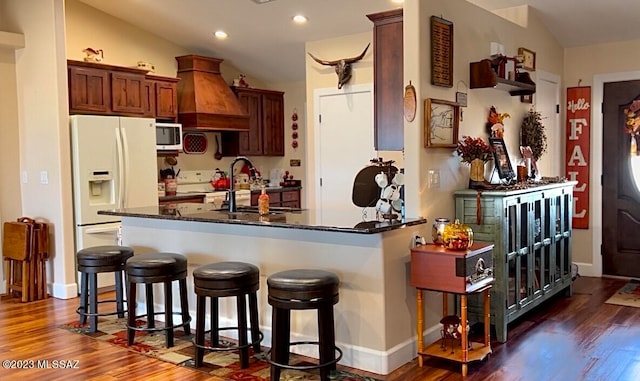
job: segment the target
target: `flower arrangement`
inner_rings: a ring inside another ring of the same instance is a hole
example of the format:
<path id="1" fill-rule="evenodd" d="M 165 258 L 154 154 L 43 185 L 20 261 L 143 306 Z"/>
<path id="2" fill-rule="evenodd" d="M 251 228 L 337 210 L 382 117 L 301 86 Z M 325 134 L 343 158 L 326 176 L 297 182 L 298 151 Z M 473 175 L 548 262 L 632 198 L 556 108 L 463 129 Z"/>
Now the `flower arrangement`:
<path id="1" fill-rule="evenodd" d="M 633 136 L 636 136 L 640 135 L 640 116 L 637 111 L 640 110 L 640 100 L 634 100 L 629 108 L 625 108 L 624 112 L 626 116 L 625 132 Z"/>
<path id="2" fill-rule="evenodd" d="M 468 136 L 463 136 L 463 139 L 459 140 L 456 151 L 462 162 L 470 164 L 474 159 L 479 159 L 486 162 L 491 159 L 493 152 L 495 151 L 493 147 L 488 144 L 481 138 L 475 138 Z"/>
<path id="3" fill-rule="evenodd" d="M 491 106 L 489 113 L 487 126 L 492 137 L 503 138 L 504 134 L 504 120 L 510 117 L 510 114 L 506 113 L 498 113 L 495 107 Z"/>

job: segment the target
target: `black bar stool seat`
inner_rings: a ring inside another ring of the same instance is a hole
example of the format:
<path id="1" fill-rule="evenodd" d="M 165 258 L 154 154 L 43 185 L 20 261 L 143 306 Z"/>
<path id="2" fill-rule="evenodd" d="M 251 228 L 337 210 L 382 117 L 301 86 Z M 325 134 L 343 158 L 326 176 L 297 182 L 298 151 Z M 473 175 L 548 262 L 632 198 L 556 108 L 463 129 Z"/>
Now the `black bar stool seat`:
<path id="1" fill-rule="evenodd" d="M 259 329 L 257 299 L 257 291 L 259 287 L 259 269 L 254 265 L 248 263 L 229 261 L 203 265 L 196 268 L 193 273 L 195 292 L 197 296 L 196 333 L 194 340 L 196 351 L 195 366 L 199 368 L 202 364 L 205 350 L 216 351 L 224 351 L 239 350 L 241 368 L 249 368 L 249 347 L 253 347 L 255 352 L 261 352 L 260 346 L 263 336 Z M 218 297 L 236 297 L 238 327 L 219 327 L 218 304 Z M 238 330 L 238 344 L 234 346 L 219 347 L 219 332 L 224 330 Z M 207 297 L 211 298 L 210 303 L 210 331 L 205 331 L 205 310 Z M 250 330 L 247 326 L 247 318 L 246 301 L 247 297 L 249 302 Z M 210 332 L 210 346 L 205 345 L 205 336 L 206 332 Z M 248 329 L 251 333 L 251 340 L 249 344 L 247 337 Z"/>
<path id="2" fill-rule="evenodd" d="M 95 246 L 79 250 L 76 255 L 77 270 L 81 273 L 80 286 L 80 305 L 76 311 L 79 315 L 79 324 L 86 324 L 88 316 L 90 323 L 89 330 L 93 333 L 97 332 L 98 322 L 98 317 L 113 315 L 117 314 L 119 318 L 124 318 L 125 309 L 124 306 L 125 301 L 123 295 L 123 273 L 126 260 L 134 255 L 134 251 L 131 247 L 121 246 Z M 115 277 L 115 283 L 116 299 L 106 299 L 98 300 L 97 285 L 97 274 L 113 272 Z M 116 303 L 116 310 L 113 312 L 108 312 L 98 313 L 98 305 L 102 303 Z"/>
<path id="3" fill-rule="evenodd" d="M 131 301 L 128 305 L 127 338 L 128 345 L 133 345 L 135 337 L 135 331 L 164 331 L 166 335 L 166 346 L 171 348 L 174 344 L 174 328 L 183 327 L 185 334 L 189 336 L 191 318 L 189 314 L 186 283 L 187 273 L 187 260 L 185 256 L 174 253 L 151 253 L 136 255 L 128 259 L 125 266 L 129 293 L 127 299 Z M 138 283 L 145 284 L 146 314 L 142 315 L 135 315 L 136 287 Z M 164 283 L 164 312 L 154 312 L 153 283 Z M 172 281 L 179 281 L 180 311 L 174 313 L 172 303 Z M 155 327 L 155 316 L 165 314 L 165 323 L 163 327 Z M 147 317 L 147 327 L 140 327 L 136 326 L 136 318 Z M 181 322 L 174 325 L 173 314 L 181 315 Z"/>
<path id="4" fill-rule="evenodd" d="M 266 360 L 271 364 L 270 380 L 279 380 L 282 369 L 306 370 L 319 368 L 321 381 L 329 381 L 329 375 L 335 372 L 337 363 L 342 357 L 342 350 L 335 346 L 335 335 L 333 307 L 339 300 L 339 279 L 336 274 L 327 271 L 308 269 L 297 269 L 278 272 L 267 278 L 268 292 L 268 301 L 272 307 L 272 345 Z M 318 341 L 290 342 L 290 311 L 314 309 L 318 311 Z M 319 346 L 319 361 L 318 365 L 302 366 L 289 365 L 289 359 L 290 345 L 311 344 Z"/>

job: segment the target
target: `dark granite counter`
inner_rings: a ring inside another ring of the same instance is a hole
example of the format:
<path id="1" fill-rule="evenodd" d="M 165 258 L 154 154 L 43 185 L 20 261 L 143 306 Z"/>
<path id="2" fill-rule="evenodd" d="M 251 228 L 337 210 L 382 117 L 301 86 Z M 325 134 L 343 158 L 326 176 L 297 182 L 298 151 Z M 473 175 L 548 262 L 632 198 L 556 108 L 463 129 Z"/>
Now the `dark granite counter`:
<path id="1" fill-rule="evenodd" d="M 318 219 L 312 210 L 287 208 L 271 208 L 269 215 L 263 216 L 258 215 L 255 207 L 239 207 L 237 213 L 230 213 L 225 210 L 213 209 L 202 212 L 201 210 L 193 212 L 189 211 L 189 205 L 181 204 L 181 208 L 177 209 L 171 206 L 147 207 L 100 211 L 98 214 L 154 219 L 189 221 L 212 223 L 247 225 L 282 228 L 369 234 L 384 232 L 409 226 L 423 224 L 427 222 L 425 218 L 411 218 L 402 220 L 362 221 L 354 221 L 347 218 L 336 218 L 330 223 L 317 223 Z M 195 207 L 201 208 L 203 204 L 194 204 Z"/>

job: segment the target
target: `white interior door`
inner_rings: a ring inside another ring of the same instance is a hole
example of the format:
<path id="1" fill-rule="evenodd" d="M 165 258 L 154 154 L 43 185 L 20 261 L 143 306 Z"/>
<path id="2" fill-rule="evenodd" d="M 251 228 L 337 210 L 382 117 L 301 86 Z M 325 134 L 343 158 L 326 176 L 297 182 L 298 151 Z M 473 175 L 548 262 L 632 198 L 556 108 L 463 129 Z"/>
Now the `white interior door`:
<path id="1" fill-rule="evenodd" d="M 352 220 L 354 224 L 362 220 L 365 212 L 367 221 L 374 219 L 375 210 L 371 208 L 364 209 L 354 205 L 352 201 L 352 189 L 355 175 L 377 155 L 374 146 L 373 107 L 373 88 L 371 84 L 350 86 L 341 90 L 333 89 L 316 90 L 316 107 L 318 126 L 316 130 L 316 172 L 321 179 L 316 203 L 316 207 L 319 212 L 320 223 L 329 225 L 335 222 L 344 222 Z"/>
<path id="2" fill-rule="evenodd" d="M 547 150 L 541 157 L 537 165 L 540 172 L 541 176 L 562 176 L 564 172 L 563 160 L 564 134 L 564 130 L 560 124 L 560 115 L 557 108 L 560 104 L 560 77 L 554 74 L 538 71 L 536 75 L 536 84 L 535 105 L 536 109 L 541 115 L 542 120 L 547 138 Z"/>

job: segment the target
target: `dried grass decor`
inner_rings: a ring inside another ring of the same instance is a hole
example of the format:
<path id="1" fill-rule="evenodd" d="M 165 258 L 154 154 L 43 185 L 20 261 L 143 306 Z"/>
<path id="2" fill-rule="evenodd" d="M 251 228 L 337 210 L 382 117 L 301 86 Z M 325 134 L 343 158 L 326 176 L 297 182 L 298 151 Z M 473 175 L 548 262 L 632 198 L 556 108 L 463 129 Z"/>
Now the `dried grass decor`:
<path id="1" fill-rule="evenodd" d="M 547 137 L 545 131 L 544 126 L 541 122 L 542 118 L 540 113 L 530 109 L 526 116 L 525 116 L 521 125 L 521 146 L 529 146 L 531 149 L 533 154 L 533 158 L 537 161 L 547 149 Z"/>

